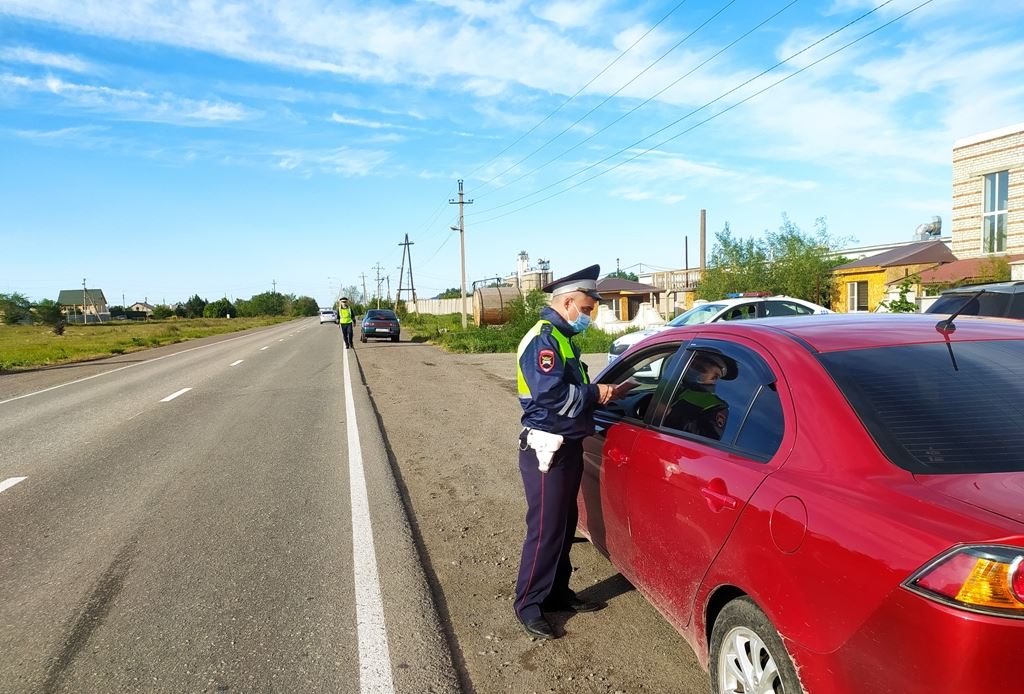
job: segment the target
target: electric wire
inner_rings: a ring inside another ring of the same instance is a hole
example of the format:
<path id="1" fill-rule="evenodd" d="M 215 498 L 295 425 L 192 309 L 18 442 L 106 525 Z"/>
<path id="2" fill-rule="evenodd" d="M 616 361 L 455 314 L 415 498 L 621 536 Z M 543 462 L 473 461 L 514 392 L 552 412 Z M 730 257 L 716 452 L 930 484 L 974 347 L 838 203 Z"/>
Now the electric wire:
<path id="1" fill-rule="evenodd" d="M 729 0 L 710 17 L 672 46 L 630 79 L 575 121 L 525 156 L 494 176 L 479 185 L 483 186 L 488 185 L 505 174 L 514 169 L 557 140 L 602 107 L 645 74 L 735 3 L 737 0 Z M 484 197 L 490 193 L 477 194 L 477 199 Z M 496 190 L 503 188 L 508 184 L 496 186 Z"/>
<path id="2" fill-rule="evenodd" d="M 579 182 L 522 207 L 488 218 L 474 221 L 475 225 L 483 224 L 518 212 L 565 193 L 637 159 L 690 132 L 696 128 L 724 114 L 803 72 L 913 13 L 935 0 L 925 0 L 916 6 L 803 67 L 688 128 L 631 157 Z M 675 122 L 630 146 L 574 174 L 571 178 L 630 149 L 640 142 L 645 141 L 656 134 L 675 124 Z M 889 1 L 875 8 L 877 10 L 893 0 Z M 569 179 L 563 179 L 560 183 Z"/>
<path id="3" fill-rule="evenodd" d="M 631 144 L 543 188 L 498 205 L 466 215 L 475 218 L 517 203 L 543 193 L 552 187 L 566 182 L 632 149 L 714 104 L 827 40 L 888 5 L 895 0 L 887 0 L 800 50 L 702 105 L 692 110 L 681 117 Z M 808 68 L 806 67 L 790 75 L 798 74 Z M 923 4 L 910 11 L 915 11 Z M 888 26 L 891 21 L 881 26 Z M 818 64 L 819 60 L 811 64 Z"/>
<path id="4" fill-rule="evenodd" d="M 791 1 L 773 14 L 693 68 L 642 102 L 582 140 L 540 165 L 515 178 L 496 187 L 492 191 L 476 196 L 480 199 L 511 185 L 543 169 L 596 137 L 649 103 L 673 87 L 759 29 L 777 17 L 795 4 L 801 0 L 789 0 Z"/>
<path id="5" fill-rule="evenodd" d="M 466 178 L 470 178 L 477 172 L 494 161 L 535 131 L 583 92 L 614 65 L 689 0 L 682 0 L 635 41 L 571 96 L 564 101 L 540 121 L 495 155 L 475 168 Z"/>

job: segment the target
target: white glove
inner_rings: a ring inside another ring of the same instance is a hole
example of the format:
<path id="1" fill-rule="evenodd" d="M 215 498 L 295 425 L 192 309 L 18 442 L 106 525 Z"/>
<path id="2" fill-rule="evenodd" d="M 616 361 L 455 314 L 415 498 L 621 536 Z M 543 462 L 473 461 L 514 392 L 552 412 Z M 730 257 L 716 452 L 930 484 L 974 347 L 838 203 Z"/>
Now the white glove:
<path id="1" fill-rule="evenodd" d="M 563 436 L 533 429 L 527 433 L 527 445 L 534 449 L 538 460 L 538 469 L 543 473 L 547 472 L 550 468 L 555 452 L 560 448 L 563 442 Z"/>

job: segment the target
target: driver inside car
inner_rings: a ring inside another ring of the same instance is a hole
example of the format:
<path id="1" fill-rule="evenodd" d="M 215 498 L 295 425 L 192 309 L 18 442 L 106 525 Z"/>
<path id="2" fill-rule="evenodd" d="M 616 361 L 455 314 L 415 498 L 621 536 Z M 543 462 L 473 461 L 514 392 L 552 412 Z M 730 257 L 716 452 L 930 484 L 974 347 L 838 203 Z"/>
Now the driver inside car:
<path id="1" fill-rule="evenodd" d="M 730 373 L 726 360 L 715 354 L 698 352 L 693 358 L 683 377 L 670 409 L 665 418 L 664 425 L 677 430 L 720 441 L 728 418 L 728 403 L 716 394 L 715 389 L 719 379 L 735 378 L 736 373 Z"/>

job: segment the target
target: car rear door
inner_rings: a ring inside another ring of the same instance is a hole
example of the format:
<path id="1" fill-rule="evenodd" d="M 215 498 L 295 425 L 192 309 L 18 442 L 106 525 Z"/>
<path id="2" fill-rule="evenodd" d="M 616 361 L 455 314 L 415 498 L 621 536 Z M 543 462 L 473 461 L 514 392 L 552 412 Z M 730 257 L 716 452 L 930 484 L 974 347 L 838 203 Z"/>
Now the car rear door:
<path id="1" fill-rule="evenodd" d="M 728 537 L 746 503 L 766 476 L 782 463 L 776 455 L 783 438 L 784 420 L 777 376 L 754 344 L 735 337 L 727 340 L 701 338 L 690 343 L 680 364 L 678 381 L 663 392 L 663 400 L 656 406 L 654 425 L 637 433 L 630 457 L 627 487 L 627 518 L 633 545 L 634 582 L 679 629 L 690 622 L 695 593 L 706 571 Z M 717 383 L 713 395 L 725 403 L 724 417 L 720 406 L 713 408 L 715 416 L 725 420 L 719 439 L 687 432 L 688 411 L 683 409 L 690 374 L 694 374 L 694 356 L 712 354 L 724 360 L 731 373 Z"/>

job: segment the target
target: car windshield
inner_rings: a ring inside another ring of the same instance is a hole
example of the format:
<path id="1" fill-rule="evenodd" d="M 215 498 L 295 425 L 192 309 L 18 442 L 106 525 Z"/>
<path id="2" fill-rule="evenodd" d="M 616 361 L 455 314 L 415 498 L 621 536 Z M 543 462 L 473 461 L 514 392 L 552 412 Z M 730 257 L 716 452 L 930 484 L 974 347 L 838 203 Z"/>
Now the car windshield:
<path id="1" fill-rule="evenodd" d="M 818 357 L 843 392 L 885 455 L 894 463 L 913 473 L 953 474 L 1024 471 L 1024 340 L 911 345 L 827 353 Z"/>
<path id="2" fill-rule="evenodd" d="M 726 307 L 726 304 L 707 303 L 696 306 L 687 311 L 668 322 L 667 325 L 673 327 L 701 324 L 709 322 L 713 316 Z"/>
<path id="3" fill-rule="evenodd" d="M 369 310 L 366 317 L 369 320 L 397 320 L 395 313 L 389 310 Z"/>

